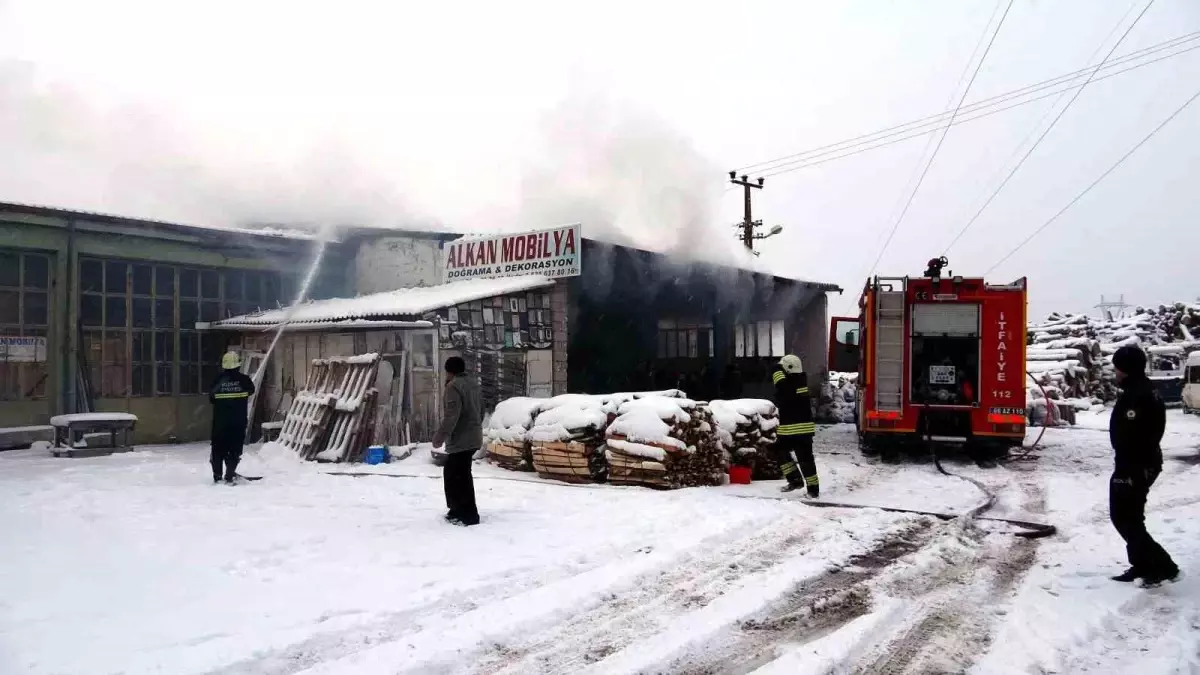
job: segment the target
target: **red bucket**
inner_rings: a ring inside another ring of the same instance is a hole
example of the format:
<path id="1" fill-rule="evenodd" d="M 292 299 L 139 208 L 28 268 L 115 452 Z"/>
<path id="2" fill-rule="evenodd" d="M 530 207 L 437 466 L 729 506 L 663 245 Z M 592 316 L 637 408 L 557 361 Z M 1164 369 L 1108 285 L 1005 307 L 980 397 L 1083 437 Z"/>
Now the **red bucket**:
<path id="1" fill-rule="evenodd" d="M 730 466 L 729 473 L 731 484 L 750 484 L 752 479 L 752 468 L 744 466 Z"/>

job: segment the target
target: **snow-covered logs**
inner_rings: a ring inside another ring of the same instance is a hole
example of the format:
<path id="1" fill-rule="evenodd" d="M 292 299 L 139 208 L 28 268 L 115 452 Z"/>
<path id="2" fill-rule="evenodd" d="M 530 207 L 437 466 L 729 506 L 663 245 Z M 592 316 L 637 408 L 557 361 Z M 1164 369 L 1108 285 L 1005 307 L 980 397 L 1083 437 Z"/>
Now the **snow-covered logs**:
<path id="1" fill-rule="evenodd" d="M 501 401 L 487 420 L 484 427 L 484 435 L 489 458 L 502 468 L 519 471 L 534 471 L 532 452 L 529 440 L 529 432 L 533 427 L 540 407 L 546 400 L 523 397 L 517 397 Z"/>
<path id="2" fill-rule="evenodd" d="M 728 453 L 731 464 L 751 467 L 753 480 L 773 480 L 782 478 L 782 474 L 776 462 L 771 458 L 769 450 L 776 440 L 776 431 L 779 425 L 777 408 L 772 402 L 760 399 L 739 399 L 730 401 L 714 400 L 709 404 L 719 441 Z"/>
<path id="3" fill-rule="evenodd" d="M 615 484 L 639 485 L 666 489 L 707 485 L 719 485 L 725 483 L 728 466 L 725 451 L 719 439 L 708 405 L 687 399 L 650 396 L 624 402 L 618 410 L 618 415 L 607 428 L 606 455 L 608 466 L 608 482 Z"/>
<path id="4" fill-rule="evenodd" d="M 533 465 L 539 476 L 569 482 L 602 482 L 607 474 L 603 455 L 604 429 L 608 421 L 608 415 L 597 397 L 565 395 L 550 400 L 547 404 L 548 408 L 539 413 L 529 435 Z"/>

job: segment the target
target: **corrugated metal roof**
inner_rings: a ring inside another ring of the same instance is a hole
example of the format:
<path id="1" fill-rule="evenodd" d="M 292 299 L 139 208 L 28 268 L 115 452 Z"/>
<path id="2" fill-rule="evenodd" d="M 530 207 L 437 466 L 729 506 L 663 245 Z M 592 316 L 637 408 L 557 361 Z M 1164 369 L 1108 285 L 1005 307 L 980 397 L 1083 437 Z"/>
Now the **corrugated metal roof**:
<path id="1" fill-rule="evenodd" d="M 211 328 L 218 329 L 247 328 L 276 326 L 285 320 L 294 324 L 329 323 L 342 323 L 355 320 L 419 318 L 429 312 L 475 300 L 553 286 L 554 281 L 540 274 L 496 279 L 475 279 L 452 282 L 435 286 L 407 288 L 356 297 L 313 301 L 296 307 L 289 318 L 287 308 L 234 317 L 212 323 Z"/>

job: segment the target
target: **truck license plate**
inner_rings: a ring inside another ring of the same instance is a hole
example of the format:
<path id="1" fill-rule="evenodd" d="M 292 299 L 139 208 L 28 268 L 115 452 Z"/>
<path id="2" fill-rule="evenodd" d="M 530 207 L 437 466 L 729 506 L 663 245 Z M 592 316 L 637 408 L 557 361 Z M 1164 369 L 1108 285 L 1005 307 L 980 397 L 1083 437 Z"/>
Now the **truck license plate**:
<path id="1" fill-rule="evenodd" d="M 952 385 L 956 383 L 956 367 L 952 365 L 934 365 L 930 367 L 929 378 L 930 384 L 939 385 Z"/>

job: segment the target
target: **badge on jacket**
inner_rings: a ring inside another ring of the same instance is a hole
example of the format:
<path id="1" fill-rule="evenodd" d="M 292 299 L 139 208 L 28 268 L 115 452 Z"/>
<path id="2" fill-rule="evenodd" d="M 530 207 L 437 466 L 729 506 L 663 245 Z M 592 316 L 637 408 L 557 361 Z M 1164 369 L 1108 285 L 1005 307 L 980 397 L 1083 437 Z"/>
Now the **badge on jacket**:
<path id="1" fill-rule="evenodd" d="M 1126 412 L 1126 418 L 1131 420 L 1136 418 L 1136 411 L 1131 409 Z"/>

